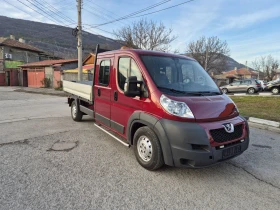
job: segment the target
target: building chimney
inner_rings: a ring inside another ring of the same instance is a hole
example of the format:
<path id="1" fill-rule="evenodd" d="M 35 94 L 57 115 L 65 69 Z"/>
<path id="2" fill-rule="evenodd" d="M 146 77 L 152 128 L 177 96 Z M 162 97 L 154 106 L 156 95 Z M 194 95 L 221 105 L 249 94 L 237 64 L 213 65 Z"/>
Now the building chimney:
<path id="1" fill-rule="evenodd" d="M 237 68 L 237 67 L 235 67 L 234 69 L 236 72 Z"/>
<path id="2" fill-rule="evenodd" d="M 23 38 L 19 38 L 19 42 L 24 43 L 25 43 L 25 40 Z"/>
<path id="3" fill-rule="evenodd" d="M 10 35 L 10 39 L 15 40 L 15 36 L 14 35 Z"/>

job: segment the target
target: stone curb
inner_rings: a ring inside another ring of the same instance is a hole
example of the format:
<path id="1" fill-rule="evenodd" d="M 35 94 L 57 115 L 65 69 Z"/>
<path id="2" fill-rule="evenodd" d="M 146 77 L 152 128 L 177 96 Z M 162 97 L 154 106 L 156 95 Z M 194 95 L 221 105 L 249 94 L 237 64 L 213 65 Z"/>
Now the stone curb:
<path id="1" fill-rule="evenodd" d="M 280 94 L 274 94 L 267 92 L 263 93 L 257 93 L 253 94 L 243 93 L 229 93 L 226 95 L 231 96 L 256 96 L 271 97 L 280 97 Z"/>
<path id="2" fill-rule="evenodd" d="M 273 127 L 278 128 L 280 128 L 280 123 L 278 122 L 267 120 L 257 118 L 251 117 L 249 117 L 248 122 L 256 123 L 259 124 Z"/>
<path id="3" fill-rule="evenodd" d="M 244 117 L 248 120 L 249 126 L 256 128 L 257 128 L 270 131 L 278 133 L 280 133 L 280 123 L 278 122 L 266 120 L 252 117 Z"/>
<path id="4" fill-rule="evenodd" d="M 280 128 L 273 127 L 266 125 L 256 123 L 250 122 L 248 122 L 250 127 L 258 128 L 264 130 L 266 130 L 278 133 L 280 134 Z"/>

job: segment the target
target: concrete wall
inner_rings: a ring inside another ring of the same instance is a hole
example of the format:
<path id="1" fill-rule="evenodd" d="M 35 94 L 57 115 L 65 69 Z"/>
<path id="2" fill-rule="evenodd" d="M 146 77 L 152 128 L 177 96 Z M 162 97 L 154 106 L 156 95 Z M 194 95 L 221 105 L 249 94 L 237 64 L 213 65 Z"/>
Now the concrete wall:
<path id="1" fill-rule="evenodd" d="M 54 82 L 53 84 L 54 78 L 53 80 L 54 76 L 54 71 L 53 67 L 45 67 L 45 78 L 49 78 L 51 81 L 51 85 L 49 86 L 54 87 Z"/>

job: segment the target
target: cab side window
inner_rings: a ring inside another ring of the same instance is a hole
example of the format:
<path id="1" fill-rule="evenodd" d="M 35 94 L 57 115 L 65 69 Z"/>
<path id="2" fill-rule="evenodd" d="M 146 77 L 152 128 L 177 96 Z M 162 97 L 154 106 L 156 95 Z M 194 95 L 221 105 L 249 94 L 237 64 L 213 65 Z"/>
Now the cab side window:
<path id="1" fill-rule="evenodd" d="M 130 76 L 136 76 L 138 81 L 142 81 L 142 75 L 137 65 L 133 59 L 128 57 L 123 57 L 119 59 L 118 70 L 118 84 L 120 89 L 124 90 L 124 86 L 126 79 Z"/>
<path id="2" fill-rule="evenodd" d="M 100 85 L 104 86 L 108 86 L 109 85 L 110 67 L 110 60 L 103 60 L 102 62 L 101 60 L 99 71 L 98 81 Z"/>

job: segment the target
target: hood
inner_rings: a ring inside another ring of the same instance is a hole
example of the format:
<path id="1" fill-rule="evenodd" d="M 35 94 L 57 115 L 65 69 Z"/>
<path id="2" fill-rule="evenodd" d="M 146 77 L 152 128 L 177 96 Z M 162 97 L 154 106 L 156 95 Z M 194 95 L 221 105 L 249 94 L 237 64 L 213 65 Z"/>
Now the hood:
<path id="1" fill-rule="evenodd" d="M 189 107 L 193 113 L 197 121 L 212 121 L 221 120 L 237 116 L 238 114 L 236 107 L 234 103 L 227 95 L 223 94 L 224 95 L 207 96 L 191 97 L 187 97 L 167 96 L 170 98 L 177 101 L 181 101 L 186 103 Z"/>

